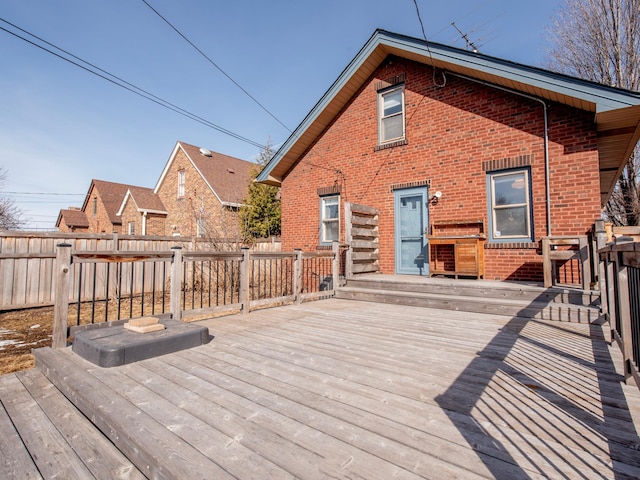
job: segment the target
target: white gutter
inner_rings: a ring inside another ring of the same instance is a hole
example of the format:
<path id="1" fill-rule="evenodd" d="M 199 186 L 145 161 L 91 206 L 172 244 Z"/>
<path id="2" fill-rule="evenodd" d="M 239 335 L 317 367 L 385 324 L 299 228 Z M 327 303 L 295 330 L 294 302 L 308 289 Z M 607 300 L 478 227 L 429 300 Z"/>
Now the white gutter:
<path id="1" fill-rule="evenodd" d="M 546 202 L 547 236 L 552 236 L 551 221 L 551 213 L 550 186 L 549 153 L 548 116 L 547 105 L 545 101 L 539 98 L 521 92 L 463 75 L 450 72 L 445 73 L 470 81 L 484 85 L 491 88 L 494 88 L 532 100 L 541 103 L 543 107 L 544 125 L 544 154 L 545 176 Z"/>

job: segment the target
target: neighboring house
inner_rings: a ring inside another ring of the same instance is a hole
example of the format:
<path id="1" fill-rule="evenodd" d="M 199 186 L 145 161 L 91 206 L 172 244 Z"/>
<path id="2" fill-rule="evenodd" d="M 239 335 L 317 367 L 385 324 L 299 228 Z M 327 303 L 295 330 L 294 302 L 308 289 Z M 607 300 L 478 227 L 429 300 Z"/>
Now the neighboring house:
<path id="1" fill-rule="evenodd" d="M 165 230 L 166 218 L 168 213 L 158 195 L 154 193 L 153 189 L 149 188 L 130 186 L 117 213 L 121 220 L 124 233 L 131 235 L 152 235 L 161 236 L 165 235 Z"/>
<path id="2" fill-rule="evenodd" d="M 379 270 L 383 273 L 427 274 L 440 259 L 434 251 L 422 271 L 418 258 L 426 256 L 426 233 L 439 237 L 468 237 L 480 239 L 485 279 L 542 280 L 541 237 L 586 235 L 600 213 L 640 135 L 640 95 L 476 53 L 378 30 L 259 174 L 257 181 L 282 187 L 282 249 L 314 250 L 336 241 L 345 242 L 344 204 L 348 202 L 377 208 Z"/>
<path id="3" fill-rule="evenodd" d="M 248 186 L 252 180 L 250 171 L 255 164 L 181 142 L 177 142 L 163 170 L 154 190 L 166 210 L 165 235 L 195 236 L 222 239 L 239 239 L 240 235 L 238 220 L 238 210 L 247 194 Z"/>
<path id="4" fill-rule="evenodd" d="M 68 209 L 61 209 L 56 222 L 56 226 L 60 232 L 67 233 L 72 232 L 87 233 L 89 230 L 89 222 L 85 213 L 78 208 L 71 207 Z"/>
<path id="5" fill-rule="evenodd" d="M 89 233 L 127 233 L 122 230 L 121 218 L 117 214 L 117 213 L 127 192 L 131 185 L 117 183 L 93 179 L 81 209 L 85 214 L 89 222 Z"/>

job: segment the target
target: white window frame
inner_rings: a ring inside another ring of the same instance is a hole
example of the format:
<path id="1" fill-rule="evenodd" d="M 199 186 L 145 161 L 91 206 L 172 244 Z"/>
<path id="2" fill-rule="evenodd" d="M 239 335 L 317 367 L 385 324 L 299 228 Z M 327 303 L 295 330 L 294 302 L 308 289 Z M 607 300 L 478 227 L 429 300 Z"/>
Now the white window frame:
<path id="1" fill-rule="evenodd" d="M 496 242 L 521 241 L 532 241 L 532 213 L 531 194 L 530 171 L 527 167 L 523 169 L 515 169 L 503 171 L 491 172 L 487 174 L 487 179 L 489 194 L 488 200 L 490 225 L 490 240 Z M 496 205 L 495 192 L 495 179 L 507 177 L 508 176 L 522 176 L 524 183 L 522 187 L 525 194 L 525 202 L 511 203 L 503 205 Z M 525 207 L 526 214 L 525 219 L 526 233 L 515 235 L 504 235 L 498 228 L 498 224 L 496 212 L 504 209 Z"/>
<path id="2" fill-rule="evenodd" d="M 405 119 L 405 92 L 404 84 L 378 91 L 378 144 L 382 145 L 403 140 L 405 139 L 405 128 L 406 124 Z M 400 136 L 389 138 L 384 137 L 384 126 L 385 120 L 400 116 L 402 119 L 402 132 Z M 401 96 L 401 110 L 385 116 L 385 110 L 384 105 L 385 101 L 385 97 L 399 92 Z"/>
<path id="3" fill-rule="evenodd" d="M 127 226 L 127 230 L 129 235 L 135 235 L 135 222 L 128 222 Z"/>
<path id="4" fill-rule="evenodd" d="M 184 170 L 180 170 L 179 169 L 178 174 L 177 199 L 178 198 L 184 198 L 185 194 L 186 175 L 186 171 Z"/>
<path id="5" fill-rule="evenodd" d="M 330 244 L 334 241 L 339 241 L 340 233 L 340 195 L 336 194 L 337 195 L 329 195 L 320 197 L 320 244 Z M 326 207 L 330 202 L 337 204 L 337 217 L 325 217 Z M 338 227 L 337 229 L 338 235 L 337 233 L 338 238 L 328 238 L 328 234 L 331 230 L 328 228 L 328 224 L 337 222 Z"/>

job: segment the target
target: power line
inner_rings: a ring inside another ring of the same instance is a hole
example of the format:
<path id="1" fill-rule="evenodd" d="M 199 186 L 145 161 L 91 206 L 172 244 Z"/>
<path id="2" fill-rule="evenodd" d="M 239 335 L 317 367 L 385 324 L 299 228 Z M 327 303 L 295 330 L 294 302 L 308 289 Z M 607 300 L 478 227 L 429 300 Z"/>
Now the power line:
<path id="1" fill-rule="evenodd" d="M 45 44 L 50 46 L 63 53 L 89 66 L 82 65 L 72 60 L 12 31 L 0 26 L 1 30 L 65 61 L 105 80 L 126 90 L 192 120 L 232 137 L 261 149 L 265 148 L 263 145 L 226 129 L 169 102 L 108 72 L 35 35 L 0 17 L 0 21 L 32 37 Z"/>
<path id="2" fill-rule="evenodd" d="M 226 77 L 247 96 L 263 110 L 288 131 L 291 133 L 293 132 L 270 111 L 245 89 L 239 84 L 207 55 L 184 35 L 181 31 L 170 22 L 145 0 L 141 1 L 146 5 L 181 37 L 199 53 L 212 65 Z"/>

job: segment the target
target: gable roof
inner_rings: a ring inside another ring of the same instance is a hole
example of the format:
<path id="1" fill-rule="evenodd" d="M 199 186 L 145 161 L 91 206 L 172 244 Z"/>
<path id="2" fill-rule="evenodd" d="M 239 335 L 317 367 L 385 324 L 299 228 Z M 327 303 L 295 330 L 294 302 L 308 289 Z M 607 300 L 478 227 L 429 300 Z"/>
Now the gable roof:
<path id="1" fill-rule="evenodd" d="M 116 215 L 121 216 L 128 201 L 132 200 L 139 212 L 144 212 L 168 215 L 168 213 L 159 196 L 151 188 L 132 186 L 130 186 L 127 191 L 117 212 Z"/>
<path id="2" fill-rule="evenodd" d="M 91 193 L 94 189 L 98 192 L 105 209 L 108 215 L 110 222 L 115 225 L 121 225 L 121 219 L 117 214 L 118 211 L 127 192 L 131 185 L 117 183 L 93 179 L 82 207 L 82 211 L 85 212 L 89 204 Z"/>
<path id="3" fill-rule="evenodd" d="M 256 181 L 278 186 L 300 156 L 304 153 L 384 60 L 387 56 L 392 55 L 432 66 L 441 70 L 523 93 L 550 102 L 558 102 L 593 113 L 598 132 L 598 146 L 600 163 L 601 203 L 606 203 L 624 166 L 640 137 L 640 94 L 595 83 L 489 56 L 381 30 L 377 30 L 259 174 Z"/>
<path id="4" fill-rule="evenodd" d="M 246 195 L 248 187 L 251 181 L 251 170 L 256 164 L 246 161 L 178 141 L 154 189 L 156 195 L 166 175 L 178 152 L 182 150 L 191 163 L 220 202 L 226 206 L 241 206 Z"/>
<path id="5" fill-rule="evenodd" d="M 85 213 L 85 212 L 78 209 L 61 209 L 58 216 L 55 227 L 59 227 L 64 218 L 64 222 L 68 227 L 85 228 L 89 228 L 89 222 Z"/>

